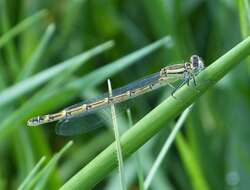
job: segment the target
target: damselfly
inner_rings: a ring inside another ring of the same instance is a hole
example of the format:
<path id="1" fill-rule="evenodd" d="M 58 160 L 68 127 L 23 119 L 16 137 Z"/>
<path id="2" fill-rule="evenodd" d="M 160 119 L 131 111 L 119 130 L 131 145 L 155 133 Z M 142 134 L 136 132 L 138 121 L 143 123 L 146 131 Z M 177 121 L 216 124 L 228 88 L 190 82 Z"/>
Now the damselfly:
<path id="1" fill-rule="evenodd" d="M 189 62 L 182 64 L 177 64 L 168 66 L 163 68 L 158 72 L 151 75 L 143 79 L 138 80 L 127 85 L 123 87 L 116 89 L 112 91 L 112 97 L 106 94 L 93 100 L 87 101 L 82 102 L 69 107 L 59 112 L 42 116 L 38 116 L 30 119 L 27 123 L 28 126 L 35 126 L 52 122 L 59 121 L 59 129 L 66 126 L 71 127 L 66 125 L 68 122 L 72 121 L 76 118 L 80 117 L 84 117 L 92 113 L 100 111 L 108 106 L 126 101 L 130 99 L 154 90 L 166 85 L 169 85 L 173 87 L 171 83 L 181 80 L 181 83 L 173 90 L 172 95 L 181 87 L 185 84 L 189 85 L 190 80 L 193 79 L 194 85 L 196 84 L 195 76 L 201 72 L 205 68 L 202 59 L 196 55 L 192 55 Z"/>

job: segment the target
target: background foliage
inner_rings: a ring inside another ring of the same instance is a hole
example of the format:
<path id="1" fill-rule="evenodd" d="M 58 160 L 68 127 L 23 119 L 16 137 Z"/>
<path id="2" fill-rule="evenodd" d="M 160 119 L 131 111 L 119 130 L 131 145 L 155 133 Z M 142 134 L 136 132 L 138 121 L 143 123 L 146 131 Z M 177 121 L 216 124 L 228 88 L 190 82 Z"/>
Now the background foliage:
<path id="1" fill-rule="evenodd" d="M 197 54 L 203 58 L 206 66 L 230 49 L 249 34 L 249 7 L 248 0 L 235 1 L 231 0 L 208 1 L 196 0 L 183 1 L 159 0 L 152 1 L 148 0 L 131 1 L 108 0 L 34 1 L 0 0 L 0 156 L 0 189 L 32 188 L 43 189 L 57 189 L 113 141 L 114 137 L 111 131 L 105 128 L 83 135 L 70 137 L 56 136 L 53 129 L 55 123 L 45 127 L 27 128 L 26 123 L 28 118 L 44 113 L 57 111 L 71 104 L 107 91 L 106 79 L 111 77 L 113 88 L 124 85 L 134 80 L 157 71 L 162 67 L 189 59 L 190 55 Z M 232 189 L 247 189 L 250 185 L 249 147 L 250 123 L 250 62 L 247 60 L 232 71 L 197 101 L 184 126 L 181 136 L 170 150 L 152 183 L 151 189 Z M 146 176 L 170 131 L 171 123 L 165 123 L 166 127 L 154 138 L 140 149 L 140 166 Z M 161 92 L 140 98 L 132 110 L 132 120 L 136 121 L 161 102 L 170 92 L 164 88 Z M 135 161 L 133 155 L 125 163 L 126 186 L 130 189 L 138 189 Z M 107 174 L 105 180 L 98 184 L 94 189 L 117 189 L 119 185 L 117 178 L 118 171 L 114 170 L 112 174 Z M 168 35 L 172 36 L 172 44 L 163 38 Z M 126 117 L 121 125 L 126 127 Z M 75 144 L 70 143 L 72 138 Z"/>

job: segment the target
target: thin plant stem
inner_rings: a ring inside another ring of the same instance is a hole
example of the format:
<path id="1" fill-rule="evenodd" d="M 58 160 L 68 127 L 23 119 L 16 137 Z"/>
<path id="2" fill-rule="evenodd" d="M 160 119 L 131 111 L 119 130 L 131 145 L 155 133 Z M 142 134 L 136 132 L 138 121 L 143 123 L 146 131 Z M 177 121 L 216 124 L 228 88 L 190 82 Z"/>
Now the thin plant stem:
<path id="1" fill-rule="evenodd" d="M 116 150 L 118 162 L 118 167 L 120 179 L 120 183 L 121 187 L 122 190 L 126 190 L 125 177 L 125 175 L 123 163 L 123 159 L 120 141 L 120 138 L 118 126 L 116 117 L 115 108 L 114 104 L 111 104 L 111 111 L 113 124 L 113 128 L 115 137 Z M 109 96 L 112 97 L 112 88 L 110 79 L 108 79 L 108 86 Z"/>

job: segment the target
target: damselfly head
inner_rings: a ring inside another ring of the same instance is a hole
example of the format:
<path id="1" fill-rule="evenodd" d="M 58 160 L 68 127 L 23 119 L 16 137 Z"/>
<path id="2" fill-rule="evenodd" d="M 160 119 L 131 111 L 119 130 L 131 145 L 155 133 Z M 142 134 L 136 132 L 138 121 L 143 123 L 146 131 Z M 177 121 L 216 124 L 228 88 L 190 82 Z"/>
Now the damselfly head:
<path id="1" fill-rule="evenodd" d="M 204 69 L 204 64 L 202 59 L 197 55 L 192 55 L 190 59 L 190 61 L 192 65 L 192 66 L 194 69 L 195 70 L 199 72 L 200 71 Z"/>

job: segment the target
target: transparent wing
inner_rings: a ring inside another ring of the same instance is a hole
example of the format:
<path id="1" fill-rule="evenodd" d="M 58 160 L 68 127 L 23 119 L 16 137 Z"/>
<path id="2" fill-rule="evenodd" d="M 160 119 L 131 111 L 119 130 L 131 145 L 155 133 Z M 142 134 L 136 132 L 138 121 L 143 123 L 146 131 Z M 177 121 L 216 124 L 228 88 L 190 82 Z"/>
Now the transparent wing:
<path id="1" fill-rule="evenodd" d="M 56 134 L 64 136 L 69 136 L 86 133 L 93 130 L 104 126 L 108 123 L 111 122 L 111 116 L 108 111 L 107 108 L 93 112 L 89 112 L 83 116 L 79 117 L 76 117 L 68 119 L 63 120 L 58 122 L 56 128 L 55 127 Z"/>
<path id="2" fill-rule="evenodd" d="M 80 114 L 76 117 L 69 118 L 58 122 L 56 129 L 56 133 L 59 135 L 69 136 L 88 132 L 97 128 L 104 126 L 104 123 L 110 123 L 111 121 L 110 109 L 110 105 L 105 106 L 101 107 L 88 111 L 84 112 Z M 157 82 L 160 76 L 159 72 L 156 73 L 151 75 L 143 79 L 138 80 L 127 85 L 123 87 L 116 89 L 112 91 L 113 96 L 115 96 L 137 88 L 151 84 Z M 102 99 L 107 98 L 109 93 L 105 93 L 105 94 L 97 98 L 81 102 L 77 104 L 71 106 L 65 109 L 67 110 L 86 104 Z M 121 109 L 121 110 L 125 110 L 129 106 L 127 104 L 123 104 L 123 106 L 119 105 Z M 117 111 L 117 116 L 120 115 L 124 111 Z"/>
<path id="3" fill-rule="evenodd" d="M 58 135 L 69 136 L 85 133 L 104 126 L 108 124 L 109 125 L 113 124 L 112 123 L 112 118 L 110 112 L 110 105 L 106 105 L 106 106 L 101 107 L 88 111 L 82 113 L 77 116 L 63 120 L 58 122 L 56 129 L 56 132 Z M 125 86 L 121 88 L 116 89 L 112 91 L 114 97 L 115 96 L 124 93 L 129 90 L 131 90 L 152 84 L 157 83 L 160 76 L 160 72 L 153 74 L 144 79 L 138 80 Z M 120 117 L 129 106 L 130 108 L 133 102 L 133 104 L 137 101 L 130 101 L 132 100 L 120 103 L 119 102 L 119 106 L 116 106 L 116 117 Z M 106 93 L 104 95 L 94 99 L 85 101 L 71 106 L 67 108 L 66 109 L 66 110 L 74 108 L 82 105 L 83 104 L 87 104 L 107 97 L 109 95 Z"/>

